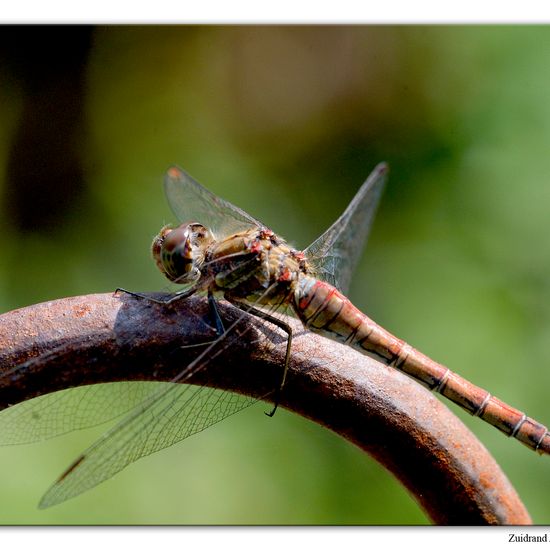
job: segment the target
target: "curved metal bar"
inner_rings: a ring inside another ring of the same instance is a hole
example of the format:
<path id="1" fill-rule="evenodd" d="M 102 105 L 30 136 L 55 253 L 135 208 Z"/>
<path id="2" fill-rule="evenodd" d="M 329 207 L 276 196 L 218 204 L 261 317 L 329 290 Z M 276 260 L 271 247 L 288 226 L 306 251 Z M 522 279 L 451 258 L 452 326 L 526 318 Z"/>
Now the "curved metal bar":
<path id="1" fill-rule="evenodd" d="M 346 347 L 305 331 L 296 321 L 289 320 L 295 334 L 287 381 L 280 400 L 282 406 L 327 427 L 357 445 L 392 472 L 412 494 L 433 521 L 438 524 L 530 524 L 529 514 L 499 466 L 472 433 L 437 399 L 417 383 L 400 373 Z M 204 320 L 209 315 L 206 300 L 194 297 L 165 306 L 125 295 L 100 294 L 63 299 L 39 304 L 0 315 L 0 409 L 45 393 L 80 385 L 126 380 L 171 380 L 184 364 L 200 353 L 201 347 L 188 346 L 212 339 L 212 330 Z M 264 395 L 277 386 L 285 351 L 285 339 L 277 330 L 258 319 L 245 317 L 233 307 L 220 303 L 220 313 L 226 327 L 237 321 L 235 331 L 246 331 L 246 337 L 220 348 L 220 353 L 201 371 L 198 382 L 257 396 Z"/>

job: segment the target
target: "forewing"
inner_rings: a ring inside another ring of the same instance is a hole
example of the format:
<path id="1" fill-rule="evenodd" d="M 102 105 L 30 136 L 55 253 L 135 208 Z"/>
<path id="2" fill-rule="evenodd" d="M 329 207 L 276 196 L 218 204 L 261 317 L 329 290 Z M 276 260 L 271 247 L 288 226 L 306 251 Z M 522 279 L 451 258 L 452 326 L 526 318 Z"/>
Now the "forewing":
<path id="1" fill-rule="evenodd" d="M 341 216 L 321 236 L 305 249 L 306 256 L 313 266 L 318 278 L 328 282 L 345 293 L 348 291 L 351 278 L 367 239 L 368 233 L 374 217 L 386 179 L 388 167 L 385 163 L 381 163 L 374 169 Z"/>
<path id="2" fill-rule="evenodd" d="M 257 399 L 204 386 L 194 386 L 163 382 L 157 382 L 157 391 L 112 429 L 107 432 L 79 457 L 47 492 L 38 506 L 44 508 L 60 503 L 81 493 L 110 478 L 126 466 L 142 457 L 163 449 L 222 420 L 253 403 Z"/>
<path id="3" fill-rule="evenodd" d="M 115 382 L 77 387 L 48 394 L 17 404 L 0 412 L 0 445 L 22 444 L 41 441 L 73 431 L 99 425 L 115 418 L 129 411 L 143 401 L 156 389 L 154 382 Z"/>
<path id="4" fill-rule="evenodd" d="M 225 237 L 231 234 L 257 227 L 262 227 L 262 224 L 244 211 L 210 192 L 179 167 L 173 166 L 167 171 L 164 182 L 165 191 L 170 207 L 180 222 L 198 222 L 209 228 L 218 239 Z"/>

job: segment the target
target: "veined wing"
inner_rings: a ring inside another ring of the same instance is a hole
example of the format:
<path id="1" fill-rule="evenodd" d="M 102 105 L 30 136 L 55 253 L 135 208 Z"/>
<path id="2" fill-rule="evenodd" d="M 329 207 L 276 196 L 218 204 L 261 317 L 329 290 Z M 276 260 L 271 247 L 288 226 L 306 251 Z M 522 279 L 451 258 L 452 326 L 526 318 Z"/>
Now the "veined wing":
<path id="1" fill-rule="evenodd" d="M 42 441 L 74 431 L 100 425 L 126 413 L 142 402 L 152 393 L 158 390 L 158 382 L 114 382 L 77 387 L 46 394 L 10 407 L 0 412 L 0 445 L 14 445 Z"/>
<path id="2" fill-rule="evenodd" d="M 210 192 L 179 167 L 173 166 L 167 171 L 164 181 L 165 191 L 170 207 L 180 222 L 199 222 L 209 228 L 217 239 L 242 231 L 257 227 L 263 227 L 263 224 L 236 206 Z"/>
<path id="3" fill-rule="evenodd" d="M 153 394 L 120 422 L 100 438 L 75 461 L 44 495 L 38 507 L 44 508 L 60 503 L 85 491 L 108 479 L 132 462 L 140 458 L 161 450 L 222 420 L 255 402 L 255 398 L 240 395 L 204 386 L 195 386 L 172 383 L 153 383 L 159 387 Z"/>
<path id="4" fill-rule="evenodd" d="M 365 245 L 369 230 L 373 220 L 385 182 L 388 170 L 387 164 L 383 163 L 377 165 L 357 193 L 344 212 L 323 234 L 304 250 L 306 256 L 315 269 L 317 277 L 329 283 L 345 293 L 348 291 L 352 275 Z"/>
<path id="5" fill-rule="evenodd" d="M 194 377 L 207 363 L 230 345 L 234 337 L 242 338 L 244 333 L 235 334 L 234 329 L 247 313 L 243 312 L 233 324 L 226 328 L 226 332 L 212 343 L 194 360 L 189 364 L 170 382 L 151 383 L 157 385 L 157 391 L 152 392 L 116 425 L 102 436 L 75 461 L 44 495 L 39 506 L 43 508 L 58 504 L 83 492 L 108 479 L 134 461 L 170 446 L 218 422 L 256 402 L 258 398 L 246 396 L 201 385 L 191 385 Z"/>
<path id="6" fill-rule="evenodd" d="M 108 479 L 134 461 L 170 446 L 255 403 L 258 399 L 201 385 L 191 385 L 193 378 L 211 359 L 231 345 L 236 336 L 234 328 L 247 314 L 243 312 L 227 329 L 224 335 L 210 343 L 198 357 L 184 368 L 171 382 L 113 382 L 72 388 L 44 395 L 0 411 L 0 445 L 19 444 L 43 440 L 75 430 L 98 425 L 126 413 L 123 419 L 86 450 L 65 472 L 43 497 L 40 504 L 43 508 L 60 503 L 81 493 Z M 240 339 L 245 332 L 239 332 Z"/>
<path id="7" fill-rule="evenodd" d="M 119 423 L 105 434 L 73 463 L 43 497 L 40 506 L 47 507 L 73 497 L 107 479 L 135 460 L 169 446 L 219 421 L 251 404 L 255 399 L 203 386 L 182 385 L 176 382 L 189 382 L 192 375 L 208 361 L 207 354 L 214 352 L 215 343 L 183 370 L 173 383 L 161 383 Z M 307 249 L 322 277 L 328 280 L 348 282 L 357 256 L 366 236 L 382 186 L 386 166 L 380 166 L 371 175 L 345 212 L 329 230 Z M 178 168 L 172 168 L 168 172 L 165 182 L 165 190 L 172 209 L 180 220 L 196 220 L 210 227 L 217 237 L 263 225 L 243 211 L 211 193 Z M 58 413 L 54 423 L 46 421 L 30 434 L 31 441 L 45 432 L 47 437 L 100 422 L 114 416 L 111 410 L 108 416 L 96 415 L 96 421 L 79 420 L 79 415 L 65 428 Z M 49 413 L 63 410 L 65 403 L 56 404 L 55 396 L 45 396 L 42 403 Z M 41 418 L 41 406 L 29 409 L 30 414 Z M 352 245 L 347 231 L 360 240 Z M 18 425 L 24 424 L 29 415 L 24 412 Z M 222 339 L 224 346 L 228 339 Z M 88 420 L 90 414 L 83 414 Z"/>

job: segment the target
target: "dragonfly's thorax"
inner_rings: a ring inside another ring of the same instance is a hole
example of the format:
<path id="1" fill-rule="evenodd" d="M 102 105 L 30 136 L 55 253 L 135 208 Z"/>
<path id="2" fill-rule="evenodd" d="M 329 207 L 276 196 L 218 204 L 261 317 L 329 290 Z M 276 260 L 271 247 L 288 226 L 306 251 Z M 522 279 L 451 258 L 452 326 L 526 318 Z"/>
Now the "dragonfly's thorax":
<path id="1" fill-rule="evenodd" d="M 214 242 L 209 248 L 205 260 L 205 269 L 203 273 L 211 283 L 210 289 L 220 291 L 235 299 L 271 303 L 274 296 L 281 296 L 283 292 L 289 291 L 301 275 L 309 272 L 309 266 L 303 254 L 292 248 L 282 239 L 267 228 L 260 228 L 238 233 L 219 241 Z"/>

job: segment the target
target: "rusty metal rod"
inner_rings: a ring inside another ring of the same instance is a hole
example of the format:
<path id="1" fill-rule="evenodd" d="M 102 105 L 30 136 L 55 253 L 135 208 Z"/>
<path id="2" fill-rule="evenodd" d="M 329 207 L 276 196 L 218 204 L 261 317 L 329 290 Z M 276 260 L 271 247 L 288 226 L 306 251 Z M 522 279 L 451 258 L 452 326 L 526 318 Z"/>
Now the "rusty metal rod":
<path id="1" fill-rule="evenodd" d="M 280 405 L 325 426 L 357 445 L 388 469 L 407 488 L 434 523 L 460 525 L 493 524 L 531 524 L 529 515 L 514 489 L 493 458 L 469 430 L 434 396 L 408 377 L 346 347 L 305 331 L 296 321 L 289 320 L 295 331 L 290 368 Z M 206 301 L 201 298 L 191 298 L 166 306 L 120 294 L 100 294 L 50 301 L 0 315 L 0 409 L 36 396 L 71 387 L 103 382 L 138 380 L 169 381 L 205 348 L 188 346 L 213 339 Z M 245 334 L 219 346 L 218 353 L 193 381 L 256 396 L 265 395 L 276 387 L 280 380 L 286 342 L 285 336 L 272 326 L 222 303 L 219 308 L 226 328 L 236 322 L 232 335 Z"/>

